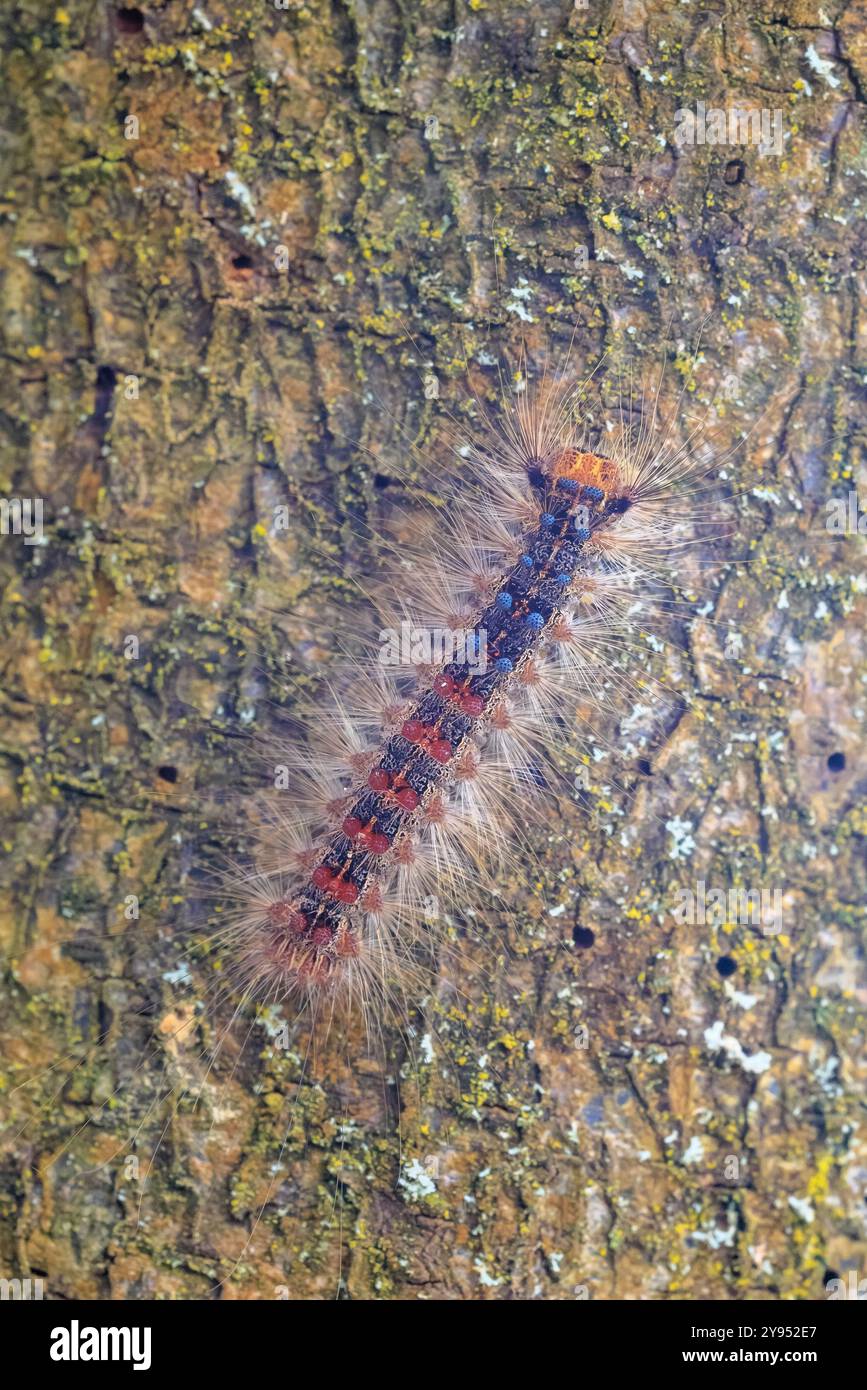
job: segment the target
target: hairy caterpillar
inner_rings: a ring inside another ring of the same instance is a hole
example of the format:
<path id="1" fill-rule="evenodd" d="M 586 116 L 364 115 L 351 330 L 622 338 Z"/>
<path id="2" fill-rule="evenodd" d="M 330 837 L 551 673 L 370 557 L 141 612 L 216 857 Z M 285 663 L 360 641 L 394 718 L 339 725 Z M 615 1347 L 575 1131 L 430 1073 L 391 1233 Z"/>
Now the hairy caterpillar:
<path id="1" fill-rule="evenodd" d="M 174 1130 L 198 1110 L 208 1137 L 220 1125 L 224 1141 L 234 1131 L 211 1102 L 211 1076 L 230 1081 L 238 1067 L 255 1087 L 262 1027 L 289 1111 L 272 1146 L 273 1179 L 239 1210 L 252 1217 L 245 1252 L 281 1181 L 313 1044 L 273 1043 L 274 1016 L 326 1024 L 344 1007 L 372 1033 L 395 1017 L 395 1004 L 439 1030 L 437 1012 L 422 997 L 446 972 L 425 968 L 454 946 L 448 921 L 502 889 L 514 864 L 523 878 L 544 877 L 538 862 L 540 828 L 550 817 L 558 775 L 574 776 L 575 743 L 606 743 L 609 719 L 633 717 L 636 703 L 670 699 L 634 645 L 658 617 L 688 605 L 681 586 L 698 587 L 689 548 L 704 517 L 694 480 L 709 469 L 702 426 L 682 431 L 677 403 L 662 409 L 663 377 L 648 396 L 606 381 L 594 398 L 569 361 L 561 375 L 550 375 L 524 358 L 495 414 L 477 397 L 449 427 L 448 456 L 391 455 L 378 466 L 386 482 L 361 524 L 355 577 L 377 615 L 372 646 L 358 641 L 359 607 L 300 602 L 291 656 L 299 669 L 315 634 L 306 668 L 320 678 L 316 697 L 299 693 L 310 681 L 294 681 L 287 707 L 307 732 L 264 751 L 288 773 L 265 815 L 260 793 L 232 803 L 261 822 L 255 868 L 232 867 L 222 878 L 237 906 L 222 933 L 204 932 L 207 1007 L 172 981 L 178 1004 L 165 1008 L 153 1026 L 142 1016 L 134 1069 L 59 1136 L 51 1161 L 78 1182 L 143 1155 L 135 1177 L 122 1173 L 136 1229 L 149 1226 L 143 1199 L 161 1150 L 166 1164 Z M 424 650 L 404 652 L 392 639 L 406 621 L 426 635 L 442 629 L 463 633 L 466 672 Z M 384 854 L 374 844 L 342 875 L 360 831 L 348 838 L 343 822 L 362 809 L 386 806 L 386 822 L 360 826 L 389 839 Z M 60 1063 L 44 1108 L 51 1111 L 70 1079 L 86 1076 L 87 1058 Z M 358 1070 L 359 1027 L 351 1026 L 345 1064 L 331 1045 L 319 1053 L 321 1065 Z M 358 887 L 353 903 L 310 883 L 323 862 L 334 880 Z M 331 925 L 329 941 L 308 939 L 321 923 L 307 920 L 304 892 Z M 98 1144 L 118 1098 L 124 1104 L 125 1132 Z M 236 963 L 228 975 L 209 968 L 226 942 Z M 234 1276 L 238 1247 L 210 1276 L 221 1284 Z M 402 730 L 413 719 L 436 732 L 407 740 Z M 230 995 L 228 1015 L 215 1024 L 214 995 Z M 451 750 L 446 760 L 432 755 L 431 741 L 440 734 Z M 403 762 L 389 767 L 383 760 L 397 739 Z M 387 788 L 368 785 L 375 769 L 389 774 Z M 292 912 L 305 913 L 305 932 L 292 931 Z M 396 799 L 405 786 L 419 798 L 411 807 Z M 399 1036 L 414 1051 L 411 1031 L 397 1018 Z M 483 377 L 477 396 L 502 394 Z M 327 646 L 339 654 L 322 668 L 320 652 Z M 80 1146 L 84 1164 L 61 1161 Z M 422 776 L 414 786 L 404 769 L 419 766 Z"/>
<path id="2" fill-rule="evenodd" d="M 473 887 L 489 881 L 512 848 L 533 856 L 529 825 L 579 698 L 606 703 L 612 674 L 611 650 L 622 644 L 685 543 L 691 521 L 683 509 L 684 484 L 698 468 L 690 437 L 678 444 L 659 410 L 660 381 L 648 400 L 628 388 L 602 431 L 589 422 L 585 386 L 546 372 L 528 382 L 526 360 L 497 420 L 481 409 L 483 432 L 474 441 L 457 429 L 441 495 L 398 515 L 395 538 L 386 537 L 391 566 L 380 611 L 379 657 L 356 658 L 338 688 L 306 708 L 310 732 L 283 757 L 288 770 L 267 867 L 244 878 L 235 895 L 242 900 L 226 932 L 238 957 L 238 982 L 243 996 L 278 1004 L 294 996 L 330 1017 L 337 1004 L 380 1005 L 423 953 L 436 950 L 437 920 L 425 906 L 440 894 L 459 907 Z M 398 650 L 408 633 L 458 635 L 458 650 L 435 657 L 423 640 L 415 652 Z M 621 699 L 630 689 L 628 678 L 615 673 Z"/>

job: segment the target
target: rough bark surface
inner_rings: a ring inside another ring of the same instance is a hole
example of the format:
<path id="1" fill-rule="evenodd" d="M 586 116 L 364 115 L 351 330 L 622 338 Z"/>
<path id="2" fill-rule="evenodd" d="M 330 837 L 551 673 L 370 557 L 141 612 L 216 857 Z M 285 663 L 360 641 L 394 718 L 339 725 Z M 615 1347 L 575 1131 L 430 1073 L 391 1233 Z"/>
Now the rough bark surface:
<path id="1" fill-rule="evenodd" d="M 0 788 L 5 856 L 0 1274 L 43 1275 L 53 1298 L 307 1298 L 822 1298 L 826 1272 L 865 1271 L 864 1011 L 863 538 L 825 530 L 826 502 L 857 488 L 865 421 L 865 4 L 529 3 L 149 3 L 127 11 L 83 0 L 4 6 L 2 496 L 45 499 L 44 543 L 0 536 L 3 617 Z M 410 1063 L 399 1030 L 368 1054 L 361 1035 L 304 1059 L 273 1047 L 263 1023 L 247 1018 L 209 1072 L 203 1057 L 221 1024 L 203 1006 L 224 965 L 208 944 L 201 867 L 239 847 L 260 774 L 255 738 L 269 739 L 290 631 L 281 615 L 341 592 L 366 564 L 361 520 L 376 501 L 376 464 L 402 447 L 399 428 L 426 444 L 439 418 L 418 377 L 432 371 L 451 405 L 465 398 L 465 359 L 484 388 L 477 355 L 575 337 L 579 357 L 656 361 L 666 326 L 685 345 L 707 314 L 703 359 L 693 376 L 685 352 L 672 364 L 700 403 L 724 380 L 721 441 L 754 430 L 729 467 L 734 532 L 700 619 L 683 629 L 684 653 L 656 658 L 679 698 L 662 740 L 628 716 L 606 731 L 623 752 L 591 760 L 588 791 L 538 829 L 541 872 L 516 869 L 498 901 L 469 903 Z M 675 145 L 675 111 L 701 103 L 780 110 L 785 140 L 780 157 L 745 146 Z M 746 924 L 678 926 L 671 911 L 678 890 L 697 883 L 782 890 L 784 929 L 771 937 Z M 729 624 L 744 640 L 734 660 L 722 649 Z M 274 507 L 286 504 L 292 524 L 275 532 Z"/>

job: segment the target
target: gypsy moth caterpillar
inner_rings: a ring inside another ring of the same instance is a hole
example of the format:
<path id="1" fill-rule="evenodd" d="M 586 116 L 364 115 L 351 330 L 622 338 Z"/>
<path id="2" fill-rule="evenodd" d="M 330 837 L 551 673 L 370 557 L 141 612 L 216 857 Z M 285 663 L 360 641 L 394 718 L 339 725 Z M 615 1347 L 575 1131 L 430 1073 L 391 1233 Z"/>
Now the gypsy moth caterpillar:
<path id="1" fill-rule="evenodd" d="M 322 1044 L 338 1009 L 352 1017 L 348 1064 L 358 1071 L 363 1028 L 375 1039 L 395 1021 L 413 1051 L 427 1048 L 410 1033 L 417 1008 L 436 1034 L 436 1006 L 423 1003 L 430 990 L 458 995 L 473 957 L 489 950 L 501 975 L 504 949 L 496 928 L 464 953 L 465 919 L 496 890 L 497 912 L 506 912 L 513 878 L 543 881 L 540 845 L 558 787 L 567 804 L 586 795 L 572 783 L 586 747 L 611 742 L 611 718 L 642 719 L 649 739 L 655 704 L 667 720 L 678 699 L 649 668 L 670 618 L 695 606 L 677 587 L 700 590 L 692 549 L 696 530 L 706 530 L 703 478 L 711 463 L 675 407 L 662 411 L 658 385 L 645 394 L 602 378 L 592 398 L 583 382 L 573 388 L 574 361 L 552 376 L 525 361 L 492 407 L 493 383 L 485 377 L 466 410 L 458 406 L 446 429 L 448 449 L 430 456 L 411 446 L 382 458 L 367 514 L 351 520 L 353 575 L 362 602 L 320 603 L 315 590 L 295 606 L 285 706 L 297 728 L 283 744 L 264 739 L 271 797 L 260 788 L 226 806 L 236 821 L 249 815 L 255 862 L 228 864 L 218 889 L 230 902 L 217 932 L 196 931 L 201 973 L 214 983 L 203 1001 L 180 1003 L 151 1019 L 132 1019 L 116 1093 L 97 1096 L 89 1114 L 59 1136 L 55 1154 L 59 1168 L 87 1126 L 100 1130 L 118 1104 L 127 1127 L 122 1141 L 92 1145 L 74 1179 L 106 1177 L 129 1149 L 141 1155 L 139 1178 L 121 1184 L 134 1221 L 148 1223 L 142 1199 L 157 1160 L 171 1162 L 176 1131 L 190 1148 L 207 1148 L 226 1126 L 209 1107 L 214 1068 L 230 1090 L 236 1069 L 251 1084 L 245 1053 L 267 1050 L 275 1030 L 289 1029 L 273 1071 L 286 1098 L 273 1138 L 274 1189 L 246 1193 L 239 1177 L 235 1215 L 257 1220 L 271 1202 L 293 1142 L 313 1047 L 327 1069 L 344 1065 L 340 1048 Z M 358 803 L 359 794 L 393 798 L 397 819 L 416 815 L 417 843 L 382 829 L 391 847 L 370 866 L 390 869 L 387 879 L 371 872 L 354 904 L 326 895 L 359 922 L 356 938 L 302 947 L 281 938 L 297 895 L 326 857 Z M 382 749 L 415 717 L 426 728 L 425 701 L 436 696 L 436 716 L 467 721 L 464 738 L 451 740 L 448 760 L 429 758 L 430 734 L 406 741 L 431 775 L 419 788 L 382 765 Z M 537 611 L 543 619 L 487 690 L 499 631 L 486 631 L 484 669 L 471 639 L 502 592 L 513 597 L 506 624 Z M 433 687 L 438 675 L 450 675 L 439 638 L 461 635 L 459 680 L 441 692 Z M 542 598 L 542 589 L 567 571 L 550 564 L 568 543 L 577 553 L 561 596 Z M 51 1091 L 45 1105 L 88 1075 L 85 1057 Z M 225 815 L 206 836 L 223 853 L 230 839 Z M 357 631 L 367 602 L 376 616 L 367 645 Z M 544 554 L 511 586 L 531 542 Z M 420 804 L 403 808 L 394 795 L 407 785 Z M 390 774 L 385 788 L 368 785 L 375 769 Z M 484 710 L 462 710 L 461 699 L 478 695 Z M 574 806 L 557 822 L 563 829 L 579 822 Z M 403 644 L 403 623 L 422 636 Z M 317 971 L 312 946 L 331 963 Z M 444 971 L 443 951 L 462 956 Z M 182 910 L 196 919 L 190 890 Z"/>
<path id="2" fill-rule="evenodd" d="M 648 395 L 628 379 L 600 420 L 588 407 L 588 378 L 575 384 L 574 368 L 536 370 L 525 354 L 495 416 L 475 395 L 475 429 L 454 417 L 450 453 L 436 468 L 417 456 L 383 465 L 403 484 L 404 499 L 368 538 L 381 557 L 378 585 L 359 581 L 379 615 L 378 647 L 356 655 L 339 680 L 303 710 L 310 731 L 279 757 L 286 774 L 267 866 L 236 886 L 241 902 L 225 929 L 242 995 L 277 1005 L 294 998 L 330 1015 L 345 1002 L 377 1014 L 403 976 L 437 948 L 436 922 L 424 905 L 440 894 L 459 908 L 513 854 L 533 857 L 532 820 L 580 704 L 590 711 L 627 700 L 635 678 L 618 664 L 644 616 L 673 581 L 702 513 L 689 494 L 706 468 L 700 427 L 662 416 L 661 376 Z"/>

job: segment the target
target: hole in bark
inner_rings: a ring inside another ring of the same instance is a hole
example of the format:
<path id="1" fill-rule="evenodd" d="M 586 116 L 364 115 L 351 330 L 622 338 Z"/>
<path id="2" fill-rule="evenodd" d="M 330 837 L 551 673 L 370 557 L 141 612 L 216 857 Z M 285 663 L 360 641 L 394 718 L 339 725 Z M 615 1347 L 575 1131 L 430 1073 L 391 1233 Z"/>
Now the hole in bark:
<path id="1" fill-rule="evenodd" d="M 740 159 L 731 161 L 725 166 L 724 177 L 724 181 L 730 185 L 735 185 L 739 183 L 743 180 L 745 173 L 745 165 Z"/>
<path id="2" fill-rule="evenodd" d="M 106 1005 L 104 1001 L 100 1001 L 97 1008 L 98 1032 L 97 1041 L 101 1044 L 107 1040 L 110 1030 L 113 1017 L 113 1011 Z"/>
<path id="3" fill-rule="evenodd" d="M 103 429 L 111 411 L 113 394 L 116 386 L 117 377 L 113 368 L 108 365 L 100 365 L 97 372 L 94 407 L 94 415 L 98 428 Z"/>
<path id="4" fill-rule="evenodd" d="M 580 949 L 589 949 L 595 943 L 595 934 L 591 928 L 576 925 L 573 929 L 572 935 L 574 944 Z"/>
<path id="5" fill-rule="evenodd" d="M 136 34 L 142 32 L 144 25 L 144 15 L 139 9 L 131 7 L 121 7 L 116 10 L 116 18 L 118 31 L 123 34 Z"/>
<path id="6" fill-rule="evenodd" d="M 170 783 L 176 783 L 178 774 L 176 767 L 169 765 L 163 765 L 158 768 L 158 774 L 161 779 Z"/>
<path id="7" fill-rule="evenodd" d="M 830 771 L 834 773 L 840 772 L 844 770 L 846 765 L 845 753 L 837 751 L 831 754 L 827 760 L 827 766 Z"/>
<path id="8" fill-rule="evenodd" d="M 822 1281 L 824 1287 L 827 1287 L 830 1282 L 840 1278 L 838 1272 L 832 1269 L 826 1269 Z"/>
<path id="9" fill-rule="evenodd" d="M 732 975 L 737 969 L 737 963 L 730 955 L 724 955 L 719 958 L 716 963 L 716 968 L 719 974 L 724 978 Z"/>
<path id="10" fill-rule="evenodd" d="M 649 759 L 645 758 L 640 758 L 637 763 L 638 771 L 643 775 L 648 776 L 652 775 L 652 767 Z"/>
<path id="11" fill-rule="evenodd" d="M 253 261 L 251 257 L 245 254 L 240 254 L 232 258 L 232 264 L 235 269 L 240 271 L 253 270 Z"/>

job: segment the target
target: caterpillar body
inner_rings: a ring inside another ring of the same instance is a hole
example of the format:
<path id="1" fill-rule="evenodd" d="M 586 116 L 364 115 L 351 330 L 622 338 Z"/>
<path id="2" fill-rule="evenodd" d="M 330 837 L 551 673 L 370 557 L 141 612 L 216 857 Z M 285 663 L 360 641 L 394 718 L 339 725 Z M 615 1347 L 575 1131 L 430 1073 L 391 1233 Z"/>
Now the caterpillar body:
<path id="1" fill-rule="evenodd" d="M 531 821 L 549 756 L 580 695 L 596 695 L 608 648 L 631 623 L 670 555 L 683 542 L 671 520 L 671 499 L 696 466 L 689 447 L 672 444 L 670 427 L 660 427 L 657 390 L 648 416 L 631 398 L 600 444 L 582 420 L 582 390 L 546 378 L 515 395 L 479 444 L 456 440 L 446 507 L 433 503 L 434 518 L 414 556 L 401 533 L 386 612 L 394 630 L 408 619 L 464 633 L 462 658 L 406 664 L 395 682 L 380 665 L 373 676 L 358 665 L 329 705 L 311 706 L 312 734 L 288 755 L 294 771 L 288 820 L 281 804 L 276 849 L 268 869 L 245 880 L 242 906 L 229 927 L 245 996 L 277 1004 L 296 994 L 306 1002 L 358 1003 L 364 1011 L 392 996 L 394 983 L 411 972 L 420 952 L 436 948 L 436 922 L 424 905 L 444 890 L 460 904 L 468 882 L 478 886 L 516 842 L 533 854 Z"/>
<path id="2" fill-rule="evenodd" d="M 355 1069 L 361 1030 L 392 1047 L 391 1024 L 405 1047 L 385 1084 L 399 1087 L 441 1019 L 440 998 L 457 988 L 443 957 L 454 946 L 454 921 L 477 905 L 480 894 L 501 893 L 513 865 L 542 882 L 538 835 L 584 719 L 585 742 L 606 745 L 605 719 L 632 715 L 656 683 L 643 645 L 638 680 L 625 669 L 638 634 L 647 635 L 657 611 L 664 635 L 696 572 L 685 560 L 704 508 L 693 498 L 695 475 L 709 471 L 704 420 L 681 439 L 679 407 L 659 410 L 662 375 L 649 404 L 615 388 L 614 412 L 600 410 L 569 377 L 524 384 L 528 369 L 493 421 L 479 400 L 453 430 L 447 457 L 388 458 L 381 516 L 371 516 L 359 587 L 366 593 L 381 551 L 389 557 L 380 595 L 367 593 L 378 619 L 373 643 L 358 655 L 355 616 L 317 606 L 296 604 L 302 637 L 292 644 L 293 658 L 308 665 L 287 703 L 299 733 L 277 756 L 289 775 L 264 815 L 261 790 L 248 800 L 233 795 L 229 837 L 236 834 L 238 808 L 255 819 L 256 857 L 247 871 L 234 863 L 219 876 L 221 930 L 202 932 L 201 900 L 188 894 L 192 945 L 214 967 L 206 1002 L 169 1009 L 131 1073 L 53 1150 L 52 1165 L 74 1147 L 86 1129 L 100 1130 L 121 1094 L 130 1108 L 130 1128 L 108 1156 L 102 1147 L 75 1176 L 88 1179 L 128 1151 L 139 1190 L 134 1219 L 141 1226 L 145 1190 L 177 1116 L 208 1107 L 211 1078 L 257 1057 L 256 1028 L 265 1028 L 281 1079 L 296 1085 L 265 1191 L 250 1206 L 251 1225 L 241 1249 L 214 1271 L 214 1289 L 223 1288 L 245 1264 L 284 1173 L 284 1159 L 295 1144 L 307 1073 Z M 408 620 L 415 631 L 464 633 L 463 655 L 441 658 L 424 642 L 419 652 L 382 647 Z M 321 644 L 309 645 L 310 630 L 337 634 L 329 646 L 349 648 L 350 660 L 314 699 L 303 695 L 320 665 Z M 60 1085 L 41 1108 L 49 1114 L 85 1058 L 57 1060 Z M 337 1011 L 348 1014 L 345 1047 L 327 1031 Z M 154 1147 L 139 1173 L 137 1154 L 154 1128 Z M 443 992 L 428 1009 L 432 974 Z M 153 1067 L 162 1066 L 166 1083 L 153 1085 Z M 201 1053 L 195 1046 L 199 1021 L 205 1033 Z M 224 973 L 224 944 L 235 964 Z M 275 744 L 264 745 L 273 766 Z"/>

